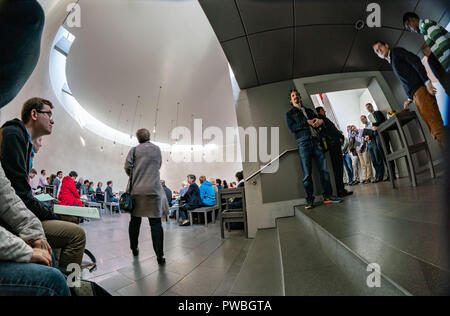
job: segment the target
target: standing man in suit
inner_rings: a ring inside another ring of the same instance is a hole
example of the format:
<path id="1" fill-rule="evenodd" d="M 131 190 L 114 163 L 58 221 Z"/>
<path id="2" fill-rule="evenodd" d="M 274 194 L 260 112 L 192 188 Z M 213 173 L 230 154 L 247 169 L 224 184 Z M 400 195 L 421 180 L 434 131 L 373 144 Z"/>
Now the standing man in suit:
<path id="1" fill-rule="evenodd" d="M 381 41 L 376 41 L 373 45 L 373 49 L 380 59 L 384 59 L 391 64 L 395 74 L 401 83 L 408 97 L 404 104 L 404 108 L 408 108 L 411 103 L 414 102 L 420 115 L 427 125 L 431 133 L 438 143 L 442 150 L 444 149 L 444 125 L 435 95 L 435 90 L 427 75 L 426 71 L 419 57 L 401 47 L 390 48 L 388 44 Z"/>

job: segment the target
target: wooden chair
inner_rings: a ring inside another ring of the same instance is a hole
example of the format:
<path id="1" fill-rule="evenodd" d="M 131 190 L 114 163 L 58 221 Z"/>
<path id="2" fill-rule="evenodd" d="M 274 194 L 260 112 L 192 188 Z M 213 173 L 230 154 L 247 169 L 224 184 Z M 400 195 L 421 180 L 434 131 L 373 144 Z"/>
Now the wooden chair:
<path id="1" fill-rule="evenodd" d="M 248 239 L 247 211 L 246 211 L 245 188 L 237 188 L 231 189 L 219 190 L 219 201 L 225 200 L 225 203 L 220 203 L 220 211 L 219 211 L 221 230 L 221 236 L 223 240 L 225 238 L 224 233 L 224 225 L 231 223 L 244 223 L 244 229 L 245 235 Z M 240 197 L 242 200 L 242 208 L 236 209 L 229 209 L 231 199 L 235 199 Z"/>
<path id="2" fill-rule="evenodd" d="M 192 210 L 188 211 L 190 222 L 192 225 L 193 221 L 192 214 L 195 213 L 203 213 L 205 218 L 205 227 L 208 227 L 208 218 L 207 214 L 211 212 L 211 214 L 212 220 L 214 225 L 216 220 L 215 212 L 220 208 L 219 203 L 219 199 L 218 192 L 216 192 L 216 204 L 213 206 L 199 208 Z"/>

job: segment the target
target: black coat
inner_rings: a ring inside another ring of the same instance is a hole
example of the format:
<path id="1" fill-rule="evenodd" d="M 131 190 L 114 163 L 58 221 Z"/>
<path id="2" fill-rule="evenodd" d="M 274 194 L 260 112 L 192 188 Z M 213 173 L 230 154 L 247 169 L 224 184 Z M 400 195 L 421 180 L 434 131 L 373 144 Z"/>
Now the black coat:
<path id="1" fill-rule="evenodd" d="M 323 136 L 325 136 L 328 142 L 331 146 L 336 146 L 340 148 L 341 144 L 344 140 L 344 136 L 335 125 L 332 121 L 325 116 L 321 115 L 317 116 L 324 121 L 324 127 L 321 134 Z"/>
<path id="2" fill-rule="evenodd" d="M 0 45 L 3 49 L 0 49 L 0 108 L 9 103 L 19 92 L 32 73 L 38 61 L 40 53 L 41 38 L 44 25 L 45 17 L 44 11 L 36 0 L 2 0 L 0 3 Z"/>
<path id="3" fill-rule="evenodd" d="M 172 200 L 172 192 L 165 184 L 161 186 L 163 187 L 163 188 L 167 198 L 167 200 L 169 204 L 169 206 L 173 205 L 171 204 Z"/>
<path id="4" fill-rule="evenodd" d="M 382 123 L 386 121 L 386 118 L 381 111 L 375 111 L 372 113 L 376 121 L 377 122 L 372 123 L 373 126 L 377 127 L 381 125 Z"/>
<path id="5" fill-rule="evenodd" d="M 198 185 L 194 183 L 190 185 L 188 190 L 183 197 L 183 201 L 188 204 L 189 204 L 190 207 L 201 207 L 202 205 L 202 201 L 200 195 L 200 191 Z"/>
<path id="6" fill-rule="evenodd" d="M 0 156 L 2 166 L 5 172 L 6 176 L 9 180 L 16 193 L 22 200 L 29 210 L 33 212 L 40 221 L 48 220 L 61 219 L 58 215 L 54 214 L 52 208 L 45 205 L 33 197 L 32 193 L 32 189 L 28 182 L 31 155 L 32 151 L 32 144 L 30 143 L 28 133 L 22 121 L 15 119 L 5 123 L 2 127 L 2 139 Z"/>
<path id="7" fill-rule="evenodd" d="M 392 50 L 391 55 L 391 61 L 393 70 L 396 76 L 401 83 L 406 93 L 412 101 L 415 93 L 420 87 L 425 86 L 425 82 L 429 80 L 427 74 L 426 70 L 420 58 L 416 55 L 400 47 L 397 47 Z"/>

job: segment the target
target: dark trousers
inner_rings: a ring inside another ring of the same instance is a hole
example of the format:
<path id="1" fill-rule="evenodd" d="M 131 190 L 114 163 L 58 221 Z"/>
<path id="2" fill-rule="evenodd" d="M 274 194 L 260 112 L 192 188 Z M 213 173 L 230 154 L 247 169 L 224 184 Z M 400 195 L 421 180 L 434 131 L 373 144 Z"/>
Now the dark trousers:
<path id="1" fill-rule="evenodd" d="M 302 170 L 304 175 L 303 182 L 306 194 L 306 198 L 308 202 L 314 201 L 314 184 L 312 178 L 312 164 L 313 158 L 316 162 L 319 170 L 321 183 L 323 190 L 323 197 L 327 198 L 332 196 L 332 189 L 330 181 L 330 177 L 327 168 L 325 155 L 322 149 L 320 148 L 317 140 L 310 137 L 305 137 L 303 138 L 297 139 Z"/>
<path id="2" fill-rule="evenodd" d="M 353 177 L 354 177 L 352 164 L 352 160 L 349 154 L 347 152 L 343 158 L 344 160 L 344 166 L 347 172 L 348 178 L 348 182 L 349 184 L 353 182 Z"/>
<path id="3" fill-rule="evenodd" d="M 450 73 L 445 71 L 445 70 L 442 65 L 434 54 L 431 54 L 428 58 L 428 63 L 433 73 L 443 87 L 447 95 L 450 96 Z"/>
<path id="4" fill-rule="evenodd" d="M 379 150 L 376 143 L 377 142 L 371 141 L 368 146 L 369 153 L 371 158 L 371 161 L 376 172 L 376 174 L 375 178 L 378 180 L 383 180 L 385 168 L 384 170 L 384 163 L 382 154 Z"/>
<path id="5" fill-rule="evenodd" d="M 335 181 L 336 186 L 337 194 L 343 193 L 344 191 L 343 175 L 344 173 L 344 164 L 341 146 L 338 144 L 334 144 L 330 142 L 329 147 L 329 149 L 332 165 Z"/>
<path id="6" fill-rule="evenodd" d="M 164 234 L 162 226 L 161 218 L 149 218 L 153 247 L 157 257 L 164 257 L 163 244 L 164 238 Z M 130 248 L 133 250 L 138 248 L 138 241 L 142 219 L 141 217 L 132 216 L 129 225 Z"/>
<path id="7" fill-rule="evenodd" d="M 385 154 L 383 150 L 382 144 L 381 141 L 380 136 L 377 131 L 375 134 L 376 145 L 381 154 L 383 162 L 388 168 L 390 167 L 395 178 L 395 163 L 394 161 L 390 161 L 388 166 Z M 385 134 L 385 137 L 384 137 L 388 152 L 390 153 L 391 152 L 390 148 L 391 142 L 390 136 Z"/>
<path id="8" fill-rule="evenodd" d="M 190 205 L 186 203 L 181 206 L 179 210 L 180 214 L 180 218 L 181 217 L 183 221 L 188 220 L 188 215 L 187 211 L 190 210 L 197 209 L 195 208 L 200 208 L 201 206 Z"/>

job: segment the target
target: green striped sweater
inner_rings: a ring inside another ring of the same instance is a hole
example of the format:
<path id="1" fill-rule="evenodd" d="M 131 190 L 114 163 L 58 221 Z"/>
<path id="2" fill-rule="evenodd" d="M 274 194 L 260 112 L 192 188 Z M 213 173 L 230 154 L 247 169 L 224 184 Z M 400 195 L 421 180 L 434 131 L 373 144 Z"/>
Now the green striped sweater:
<path id="1" fill-rule="evenodd" d="M 420 32 L 424 35 L 426 43 L 431 49 L 433 53 L 439 60 L 442 65 L 447 72 L 450 70 L 450 35 L 446 29 L 434 21 L 427 19 L 423 20 L 421 19 L 419 24 L 420 28 Z"/>

